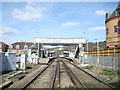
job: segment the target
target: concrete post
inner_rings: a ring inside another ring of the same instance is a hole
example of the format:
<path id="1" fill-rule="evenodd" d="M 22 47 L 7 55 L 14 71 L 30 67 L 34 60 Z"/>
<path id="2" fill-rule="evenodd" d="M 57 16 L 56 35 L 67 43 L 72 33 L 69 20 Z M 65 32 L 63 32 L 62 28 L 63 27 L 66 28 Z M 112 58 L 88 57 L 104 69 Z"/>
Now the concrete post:
<path id="1" fill-rule="evenodd" d="M 21 59 L 20 64 L 20 69 L 26 70 L 24 69 L 26 69 L 27 59 L 27 55 L 26 54 L 22 54 L 21 57 L 20 61 Z"/>
<path id="2" fill-rule="evenodd" d="M 81 52 L 82 45 L 83 44 L 79 43 L 79 57 L 80 63 L 82 61 Z"/>
<path id="3" fill-rule="evenodd" d="M 99 42 L 97 42 L 97 68 L 99 65 Z"/>
<path id="4" fill-rule="evenodd" d="M 40 53 L 39 48 L 39 44 L 38 42 L 38 47 L 37 52 L 39 58 L 39 51 Z"/>
<path id="5" fill-rule="evenodd" d="M 85 60 L 84 55 L 84 47 L 82 47 L 82 64 L 84 64 L 84 58 Z"/>

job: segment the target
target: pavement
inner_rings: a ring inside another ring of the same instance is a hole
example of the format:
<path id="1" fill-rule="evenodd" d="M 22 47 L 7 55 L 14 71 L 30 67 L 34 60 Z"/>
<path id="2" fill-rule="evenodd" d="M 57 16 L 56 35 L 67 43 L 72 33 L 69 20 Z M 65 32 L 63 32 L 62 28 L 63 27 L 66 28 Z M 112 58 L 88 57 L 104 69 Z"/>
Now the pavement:
<path id="1" fill-rule="evenodd" d="M 49 58 L 39 58 L 39 63 L 42 64 L 47 64 L 49 62 Z"/>

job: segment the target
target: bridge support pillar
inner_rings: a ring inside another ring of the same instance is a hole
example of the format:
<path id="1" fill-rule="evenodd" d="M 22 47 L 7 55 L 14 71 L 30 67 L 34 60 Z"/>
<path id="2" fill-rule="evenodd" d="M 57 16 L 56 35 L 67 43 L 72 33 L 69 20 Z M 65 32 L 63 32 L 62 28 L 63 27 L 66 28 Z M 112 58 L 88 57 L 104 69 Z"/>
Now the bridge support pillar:
<path id="1" fill-rule="evenodd" d="M 45 55 L 43 45 L 42 43 L 37 43 L 37 51 L 38 57 L 42 57 L 41 58 L 45 57 Z"/>
<path id="2" fill-rule="evenodd" d="M 83 44 L 79 43 L 79 57 L 80 63 L 84 64 L 84 48 Z"/>

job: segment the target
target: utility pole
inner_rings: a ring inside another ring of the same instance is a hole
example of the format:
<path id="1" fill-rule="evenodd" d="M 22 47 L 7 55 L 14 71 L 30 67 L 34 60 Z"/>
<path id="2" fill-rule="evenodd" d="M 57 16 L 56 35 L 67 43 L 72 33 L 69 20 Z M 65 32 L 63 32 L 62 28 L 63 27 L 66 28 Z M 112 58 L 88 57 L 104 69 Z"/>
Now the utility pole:
<path id="1" fill-rule="evenodd" d="M 96 40 L 97 46 L 97 68 L 99 65 L 99 43 L 98 39 L 93 39 Z"/>
<path id="2" fill-rule="evenodd" d="M 97 56 L 98 66 L 99 64 L 99 41 L 97 41 Z"/>

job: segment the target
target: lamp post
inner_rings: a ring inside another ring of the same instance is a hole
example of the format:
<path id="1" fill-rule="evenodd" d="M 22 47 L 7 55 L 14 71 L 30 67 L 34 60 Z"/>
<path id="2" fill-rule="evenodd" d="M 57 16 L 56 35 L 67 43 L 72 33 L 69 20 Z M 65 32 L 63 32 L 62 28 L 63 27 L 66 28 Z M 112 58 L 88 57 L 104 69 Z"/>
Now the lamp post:
<path id="1" fill-rule="evenodd" d="M 83 32 L 83 38 L 85 38 L 85 32 Z"/>
<path id="2" fill-rule="evenodd" d="M 88 52 L 88 39 L 86 39 L 87 47 L 86 45 L 87 50 L 86 48 L 87 52 L 87 63 L 89 61 L 88 58 L 89 53 Z"/>
<path id="3" fill-rule="evenodd" d="M 83 32 L 85 40 L 86 40 L 86 47 L 87 57 L 86 58 L 88 62 L 88 41 L 86 33 L 87 32 Z M 85 48 L 84 47 L 84 49 L 85 49 Z"/>
<path id="4" fill-rule="evenodd" d="M 87 45 L 87 55 L 88 53 L 88 39 L 86 39 Z"/>

